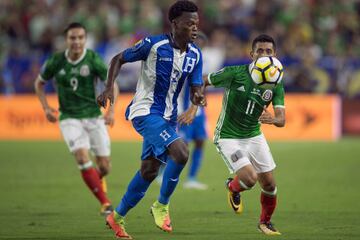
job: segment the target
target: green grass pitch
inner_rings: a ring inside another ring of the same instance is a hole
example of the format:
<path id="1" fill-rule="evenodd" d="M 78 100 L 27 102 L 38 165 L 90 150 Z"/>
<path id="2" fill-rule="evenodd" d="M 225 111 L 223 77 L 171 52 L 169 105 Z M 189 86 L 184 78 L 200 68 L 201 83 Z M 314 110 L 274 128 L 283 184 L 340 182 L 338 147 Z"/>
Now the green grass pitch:
<path id="1" fill-rule="evenodd" d="M 82 181 L 74 161 L 63 142 L 17 142 L 1 141 L 0 146 L 1 159 L 0 164 L 0 239 L 113 239 L 113 233 L 105 227 L 104 220 L 99 214 L 99 206 Z M 271 142 L 270 146 L 278 166 L 275 173 L 278 185 L 278 206 L 272 220 L 283 235 L 276 239 L 335 239 L 360 239 L 360 173 L 360 138 L 346 138 L 336 143 L 322 142 Z M 206 191 L 184 190 L 181 181 L 171 200 L 170 209 L 174 230 L 171 234 L 165 233 L 156 228 L 148 208 L 157 197 L 160 187 L 154 182 L 144 198 L 127 216 L 127 231 L 136 239 L 156 240 L 167 239 L 192 239 L 196 240 L 229 239 L 265 239 L 270 238 L 259 233 L 256 228 L 260 209 L 258 184 L 253 190 L 243 194 L 245 210 L 242 216 L 235 215 L 227 205 L 224 181 L 228 176 L 228 172 L 222 160 L 216 152 L 213 144 L 209 141 L 206 147 L 205 157 L 199 178 L 211 187 Z M 128 183 L 139 166 L 140 143 L 114 142 L 112 146 L 112 171 L 108 178 L 109 195 L 115 206 L 120 201 Z M 186 174 L 187 168 L 182 175 L 182 180 Z"/>

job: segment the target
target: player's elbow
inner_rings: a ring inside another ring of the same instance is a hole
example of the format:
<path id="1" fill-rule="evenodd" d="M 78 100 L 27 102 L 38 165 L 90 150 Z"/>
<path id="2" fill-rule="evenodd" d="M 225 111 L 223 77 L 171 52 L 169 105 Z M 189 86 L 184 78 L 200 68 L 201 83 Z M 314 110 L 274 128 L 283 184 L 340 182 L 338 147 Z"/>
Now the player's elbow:
<path id="1" fill-rule="evenodd" d="M 41 91 L 41 87 L 42 89 L 44 84 L 39 77 L 34 81 L 34 88 L 35 92 L 39 92 L 40 89 Z"/>
<path id="2" fill-rule="evenodd" d="M 281 128 L 285 126 L 285 119 L 282 119 L 278 121 L 275 123 L 275 127 L 276 126 Z"/>
<path id="3" fill-rule="evenodd" d="M 120 52 L 111 59 L 111 63 L 112 65 L 116 64 L 120 64 L 121 65 L 125 63 L 125 61 L 123 59 L 123 52 Z"/>

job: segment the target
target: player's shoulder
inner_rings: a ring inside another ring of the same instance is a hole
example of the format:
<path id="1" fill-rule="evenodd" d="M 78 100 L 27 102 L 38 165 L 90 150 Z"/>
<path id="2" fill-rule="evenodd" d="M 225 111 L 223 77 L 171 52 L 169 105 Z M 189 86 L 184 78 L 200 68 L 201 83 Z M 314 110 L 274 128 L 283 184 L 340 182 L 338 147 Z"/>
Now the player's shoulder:
<path id="1" fill-rule="evenodd" d="M 236 73 L 246 72 L 247 70 L 247 65 L 227 65 L 229 66 L 225 66 L 223 69 L 223 70 Z"/>
<path id="2" fill-rule="evenodd" d="M 55 52 L 50 55 L 49 58 L 46 59 L 46 65 L 49 66 L 58 66 L 63 65 L 64 61 L 65 63 L 66 61 L 65 51 L 57 51 L 59 52 Z"/>
<path id="3" fill-rule="evenodd" d="M 168 38 L 166 34 L 159 34 L 157 35 L 153 35 L 145 37 L 141 40 L 138 42 L 143 42 L 144 44 L 148 44 L 153 45 L 164 40 L 168 40 Z"/>
<path id="4" fill-rule="evenodd" d="M 60 61 L 66 58 L 65 53 L 65 51 L 60 51 L 52 53 L 48 59 L 48 60 L 55 61 Z"/>
<path id="5" fill-rule="evenodd" d="M 86 49 L 86 53 L 85 57 L 90 58 L 96 58 L 100 57 L 98 53 L 91 49 Z"/>

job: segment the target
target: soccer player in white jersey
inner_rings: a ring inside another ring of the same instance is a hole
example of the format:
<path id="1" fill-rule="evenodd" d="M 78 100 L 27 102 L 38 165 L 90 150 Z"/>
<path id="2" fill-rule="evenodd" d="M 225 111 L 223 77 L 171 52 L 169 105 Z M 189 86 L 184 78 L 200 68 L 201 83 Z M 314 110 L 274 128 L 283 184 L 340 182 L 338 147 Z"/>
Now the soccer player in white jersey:
<path id="1" fill-rule="evenodd" d="M 133 126 L 143 138 L 143 148 L 141 158 L 141 166 L 129 184 L 126 192 L 121 201 L 112 214 L 107 217 L 106 221 L 110 228 L 114 231 L 117 238 L 131 239 L 130 235 L 125 232 L 124 219 L 129 210 L 134 207 L 144 196 L 149 186 L 156 177 L 161 163 L 166 163 L 163 179 L 158 199 L 151 207 L 151 212 L 154 218 L 156 226 L 167 232 L 172 232 L 169 210 L 169 200 L 179 180 L 179 176 L 188 159 L 188 149 L 186 143 L 176 134 L 177 106 L 177 97 L 186 79 L 191 86 L 191 101 L 196 105 L 204 104 L 205 100 L 201 90 L 203 84 L 202 77 L 202 60 L 201 51 L 191 42 L 196 39 L 199 21 L 197 5 L 190 1 L 178 1 L 170 7 L 168 15 L 171 25 L 171 33 L 147 37 L 134 46 L 118 54 L 111 60 L 108 77 L 107 88 L 98 98 L 99 105 L 106 106 L 108 99 L 113 103 L 113 83 L 122 65 L 128 62 L 142 61 L 141 73 L 139 78 L 135 95 L 126 110 L 126 118 L 132 121 Z"/>
<path id="2" fill-rule="evenodd" d="M 276 230 L 270 220 L 276 207 L 277 197 L 277 189 L 273 173 L 276 166 L 266 140 L 260 129 L 260 124 L 269 124 L 278 127 L 283 127 L 285 123 L 284 90 L 282 82 L 272 89 L 264 89 L 257 85 L 253 82 L 249 73 L 249 64 L 235 66 L 229 66 L 222 69 L 217 72 L 209 74 L 204 80 L 206 85 L 211 85 L 215 87 L 221 87 L 225 89 L 223 100 L 222 109 L 215 129 L 214 140 L 217 149 L 231 173 L 235 174 L 235 178 L 229 178 L 226 182 L 226 186 L 228 190 L 228 202 L 235 213 L 240 214 L 243 212 L 243 202 L 240 192 L 250 190 L 258 181 L 262 190 L 260 199 L 261 205 L 261 212 L 258 227 L 260 231 L 267 235 L 280 235 L 280 231 Z M 252 50 L 250 54 L 253 60 L 265 56 L 276 56 L 276 48 L 275 41 L 268 35 L 262 34 L 254 39 L 252 45 Z M 191 106 L 189 110 L 185 112 L 179 121 L 185 123 L 194 117 L 197 106 Z M 274 116 L 266 109 L 271 102 L 274 108 Z"/>
<path id="3" fill-rule="evenodd" d="M 65 38 L 67 50 L 53 54 L 45 63 L 40 74 L 35 82 L 35 91 L 41 103 L 47 119 L 51 122 L 55 122 L 59 121 L 61 132 L 69 149 L 73 154 L 76 160 L 83 179 L 86 184 L 101 204 L 101 213 L 104 215 L 110 214 L 113 209 L 107 196 L 104 177 L 110 171 L 110 139 L 105 124 L 112 125 L 114 122 L 114 109 L 112 105 L 103 118 L 99 107 L 96 103 L 96 98 L 95 87 L 97 79 L 104 81 L 106 80 L 107 68 L 104 62 L 94 51 L 85 48 L 86 38 L 86 29 L 82 24 L 74 22 L 68 25 L 65 31 Z M 53 78 L 56 82 L 60 113 L 59 120 L 56 114 L 56 110 L 49 106 L 44 89 L 45 83 Z M 89 155 L 89 149 L 94 153 L 97 166 L 94 167 Z M 116 98 L 118 88 L 114 86 L 113 90 Z"/>

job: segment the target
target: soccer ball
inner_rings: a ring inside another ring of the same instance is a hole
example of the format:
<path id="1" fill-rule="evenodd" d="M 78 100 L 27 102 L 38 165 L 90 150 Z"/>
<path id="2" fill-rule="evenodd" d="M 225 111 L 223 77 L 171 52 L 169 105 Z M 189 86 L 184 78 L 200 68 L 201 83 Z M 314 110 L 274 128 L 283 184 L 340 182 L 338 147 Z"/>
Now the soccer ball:
<path id="1" fill-rule="evenodd" d="M 257 59 L 250 64 L 250 74 L 254 82 L 261 87 L 269 89 L 274 87 L 279 83 L 281 82 L 283 75 L 283 67 L 281 63 L 277 58 L 268 56 L 266 57 L 261 57 Z"/>

